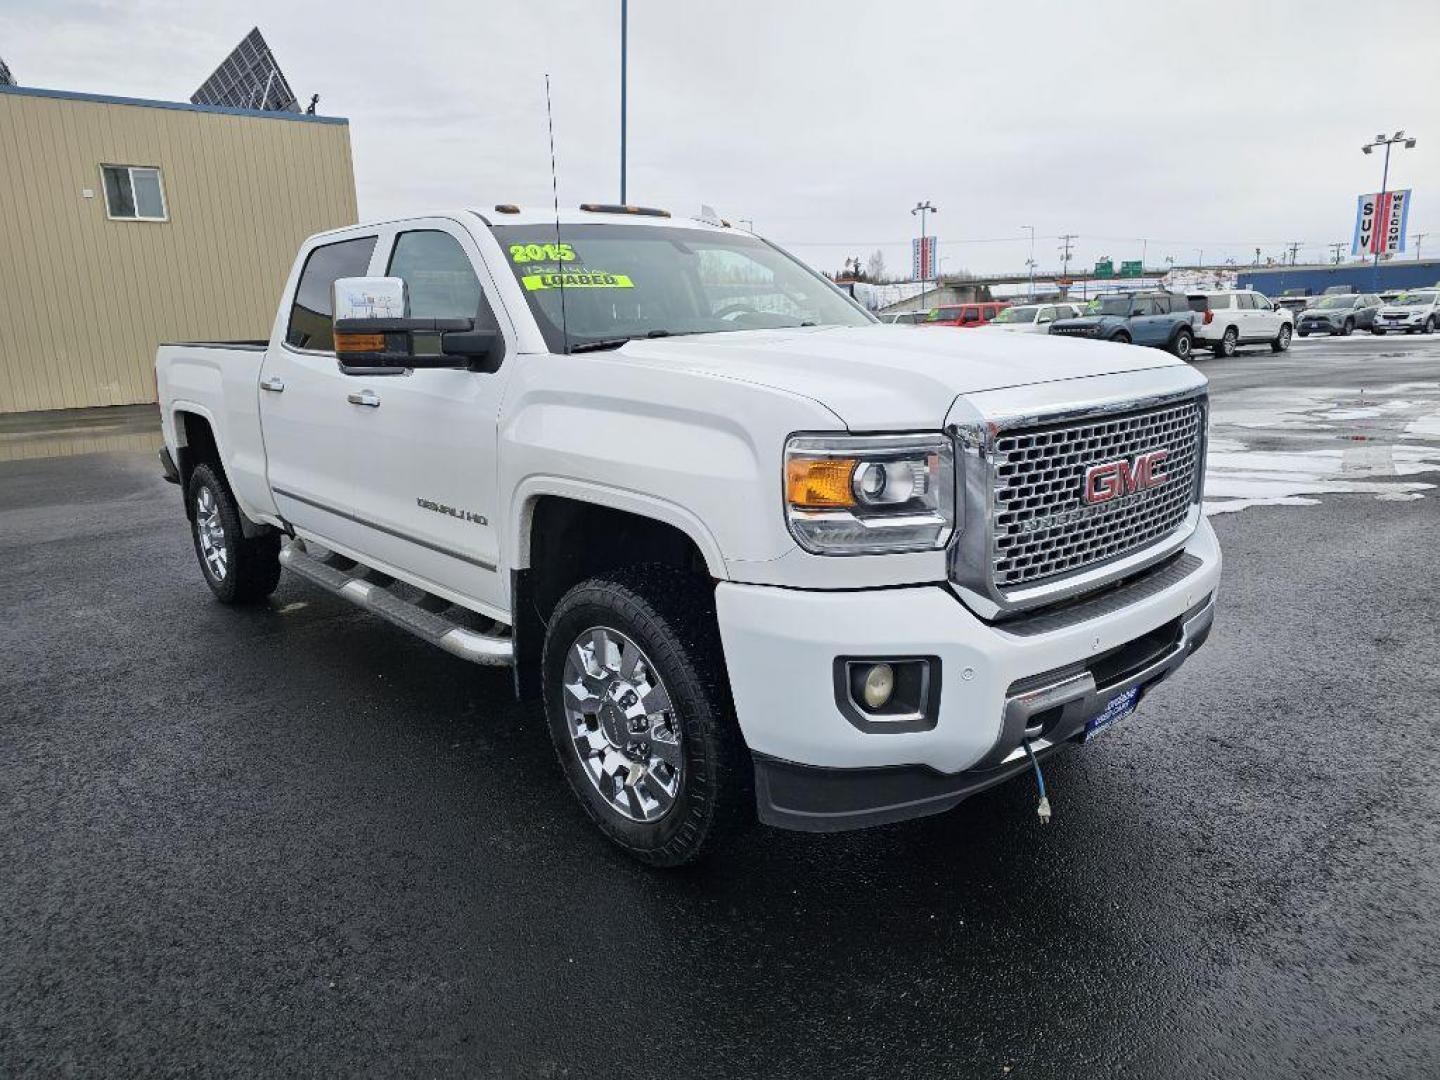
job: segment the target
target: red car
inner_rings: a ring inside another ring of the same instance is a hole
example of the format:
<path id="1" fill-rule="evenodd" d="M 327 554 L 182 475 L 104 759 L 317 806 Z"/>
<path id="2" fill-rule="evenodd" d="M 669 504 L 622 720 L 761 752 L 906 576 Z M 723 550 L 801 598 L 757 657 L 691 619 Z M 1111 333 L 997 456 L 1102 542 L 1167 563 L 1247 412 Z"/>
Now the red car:
<path id="1" fill-rule="evenodd" d="M 967 327 L 976 327 L 988 324 L 998 313 L 1010 305 L 1002 302 L 977 302 L 967 304 L 938 307 L 932 310 L 923 325 L 932 326 L 937 325 Z"/>

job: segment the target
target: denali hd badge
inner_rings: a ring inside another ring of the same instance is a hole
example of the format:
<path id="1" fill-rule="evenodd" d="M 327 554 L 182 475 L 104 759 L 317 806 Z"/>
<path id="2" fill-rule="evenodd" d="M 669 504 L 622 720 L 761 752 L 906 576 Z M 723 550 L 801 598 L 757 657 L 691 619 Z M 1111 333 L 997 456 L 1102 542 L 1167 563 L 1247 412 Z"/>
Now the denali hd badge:
<path id="1" fill-rule="evenodd" d="M 1088 504 L 1100 504 L 1165 484 L 1171 478 L 1162 470 L 1163 462 L 1168 456 L 1168 450 L 1160 449 L 1141 453 L 1131 461 L 1121 460 L 1094 465 L 1087 469 L 1084 478 L 1083 499 Z"/>

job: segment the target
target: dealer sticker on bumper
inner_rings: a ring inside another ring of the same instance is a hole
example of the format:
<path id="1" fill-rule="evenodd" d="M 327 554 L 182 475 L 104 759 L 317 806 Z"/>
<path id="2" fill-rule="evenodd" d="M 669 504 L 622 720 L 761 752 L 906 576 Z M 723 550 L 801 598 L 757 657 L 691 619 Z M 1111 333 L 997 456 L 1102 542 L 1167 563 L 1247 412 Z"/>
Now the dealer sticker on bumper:
<path id="1" fill-rule="evenodd" d="M 1087 742 L 1107 729 L 1117 721 L 1132 713 L 1137 706 L 1141 687 L 1134 687 L 1112 699 L 1101 713 L 1087 722 L 1082 740 Z"/>

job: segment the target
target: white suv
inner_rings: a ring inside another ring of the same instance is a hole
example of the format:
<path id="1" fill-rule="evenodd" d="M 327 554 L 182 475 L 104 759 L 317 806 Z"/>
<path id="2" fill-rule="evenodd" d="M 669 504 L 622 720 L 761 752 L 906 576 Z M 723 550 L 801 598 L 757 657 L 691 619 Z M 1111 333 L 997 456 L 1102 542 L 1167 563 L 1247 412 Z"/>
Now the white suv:
<path id="1" fill-rule="evenodd" d="M 1432 334 L 1440 323 L 1440 289 L 1431 288 L 1404 292 L 1391 301 L 1384 304 L 1376 314 L 1372 327 L 1372 334 L 1382 335 L 1388 331 Z"/>
<path id="2" fill-rule="evenodd" d="M 1189 294 L 1191 309 L 1204 315 L 1196 327 L 1196 347 L 1210 348 L 1216 357 L 1232 357 L 1240 345 L 1266 343 L 1277 353 L 1288 349 L 1294 332 L 1294 314 L 1273 304 L 1267 297 L 1249 290 L 1225 290 Z"/>

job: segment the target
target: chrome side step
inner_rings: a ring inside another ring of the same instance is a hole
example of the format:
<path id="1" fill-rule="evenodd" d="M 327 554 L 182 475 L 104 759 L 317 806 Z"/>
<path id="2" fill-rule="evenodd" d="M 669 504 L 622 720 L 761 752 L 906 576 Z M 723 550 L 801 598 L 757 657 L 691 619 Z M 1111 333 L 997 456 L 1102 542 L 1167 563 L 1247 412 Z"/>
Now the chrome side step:
<path id="1" fill-rule="evenodd" d="M 291 541 L 282 548 L 279 557 L 282 566 L 318 586 L 344 598 L 460 658 L 478 664 L 493 666 L 508 666 L 514 663 L 513 641 L 509 636 L 484 634 L 460 625 L 431 609 L 438 606 L 436 599 L 426 594 L 413 603 L 373 580 L 366 580 L 367 576 L 383 577 L 357 563 L 344 570 L 309 552 L 300 541 Z"/>

